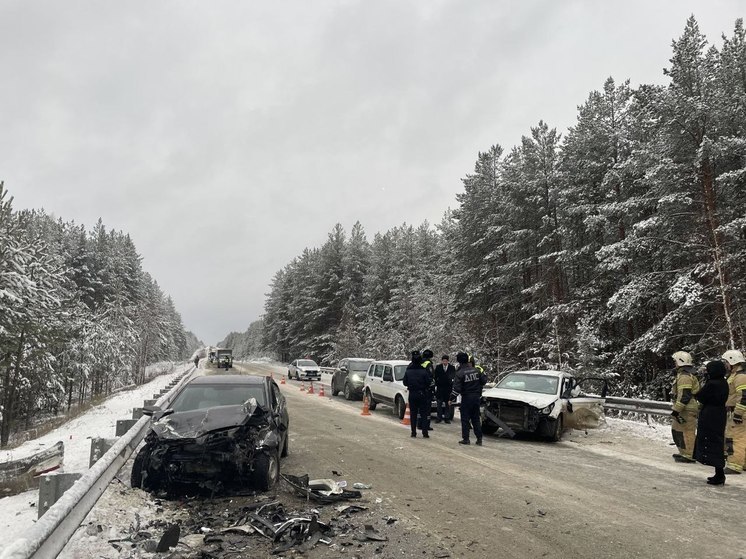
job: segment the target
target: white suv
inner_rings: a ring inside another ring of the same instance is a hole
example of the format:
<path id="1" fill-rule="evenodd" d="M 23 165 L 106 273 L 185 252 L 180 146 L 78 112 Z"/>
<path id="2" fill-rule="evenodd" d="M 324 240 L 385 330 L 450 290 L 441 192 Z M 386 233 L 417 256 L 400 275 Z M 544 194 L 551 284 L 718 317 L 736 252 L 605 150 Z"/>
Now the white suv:
<path id="1" fill-rule="evenodd" d="M 410 362 L 401 360 L 390 360 L 388 361 L 375 361 L 371 363 L 365 376 L 363 392 L 368 398 L 369 408 L 373 411 L 379 403 L 392 406 L 394 412 L 400 419 L 404 418 L 408 396 L 408 390 L 403 384 L 403 377 Z"/>

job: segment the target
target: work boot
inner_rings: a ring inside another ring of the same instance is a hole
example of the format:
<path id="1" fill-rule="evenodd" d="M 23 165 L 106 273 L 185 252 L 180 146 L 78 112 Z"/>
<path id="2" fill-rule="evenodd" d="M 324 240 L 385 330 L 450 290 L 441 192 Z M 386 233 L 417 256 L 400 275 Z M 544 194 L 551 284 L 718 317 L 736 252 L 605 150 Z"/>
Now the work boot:
<path id="1" fill-rule="evenodd" d="M 441 419 L 437 419 L 436 418 L 435 423 L 441 423 L 442 421 Z"/>
<path id="2" fill-rule="evenodd" d="M 423 438 L 429 438 L 429 435 L 427 431 L 423 432 Z"/>
<path id="3" fill-rule="evenodd" d="M 673 455 L 675 461 L 681 463 L 695 463 L 695 460 L 689 458 L 682 455 Z"/>
<path id="4" fill-rule="evenodd" d="M 451 421 L 449 420 L 445 420 L 444 423 L 447 424 L 451 424 Z"/>
<path id="5" fill-rule="evenodd" d="M 417 434 L 416 432 L 412 432 L 410 436 L 412 437 L 410 438 L 416 438 Z"/>
<path id="6" fill-rule="evenodd" d="M 458 440 L 459 444 L 465 445 L 469 445 L 471 444 L 469 440 L 467 439 Z"/>
<path id="7" fill-rule="evenodd" d="M 725 476 L 713 476 L 708 478 L 707 479 L 707 484 L 712 485 L 724 485 L 725 483 Z"/>
<path id="8" fill-rule="evenodd" d="M 739 475 L 743 472 L 735 470 L 734 470 L 728 467 L 727 466 L 724 470 L 724 473 L 728 475 Z"/>
<path id="9" fill-rule="evenodd" d="M 476 440 L 476 445 L 478 446 L 482 446 L 482 440 L 481 438 Z"/>

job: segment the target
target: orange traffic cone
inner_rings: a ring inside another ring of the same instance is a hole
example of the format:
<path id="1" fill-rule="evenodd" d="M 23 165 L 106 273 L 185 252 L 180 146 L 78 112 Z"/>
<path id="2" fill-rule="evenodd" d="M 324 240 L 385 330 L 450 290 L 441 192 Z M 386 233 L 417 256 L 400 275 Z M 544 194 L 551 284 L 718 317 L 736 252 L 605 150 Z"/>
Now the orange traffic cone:
<path id="1" fill-rule="evenodd" d="M 325 396 L 324 386 L 322 383 L 320 386 L 320 389 L 318 393 L 318 396 L 323 397 Z"/>
<path id="2" fill-rule="evenodd" d="M 363 401 L 363 407 L 362 411 L 360 415 L 364 416 L 368 416 L 372 415 L 369 410 L 369 403 L 367 394 L 364 394 Z"/>
<path id="3" fill-rule="evenodd" d="M 315 393 L 314 389 L 313 382 L 310 383 L 310 388 L 307 393 L 309 394 L 313 394 Z"/>
<path id="4" fill-rule="evenodd" d="M 401 424 L 409 426 L 411 425 L 411 420 L 409 404 L 407 402 L 406 404 L 404 418 L 402 419 Z"/>
<path id="5" fill-rule="evenodd" d="M 306 391 L 305 384 L 305 382 L 303 381 L 301 382 L 301 386 L 300 390 L 302 391 Z"/>
<path id="6" fill-rule="evenodd" d="M 286 384 L 286 381 L 284 375 L 281 379 L 281 380 L 280 384 L 282 385 Z"/>

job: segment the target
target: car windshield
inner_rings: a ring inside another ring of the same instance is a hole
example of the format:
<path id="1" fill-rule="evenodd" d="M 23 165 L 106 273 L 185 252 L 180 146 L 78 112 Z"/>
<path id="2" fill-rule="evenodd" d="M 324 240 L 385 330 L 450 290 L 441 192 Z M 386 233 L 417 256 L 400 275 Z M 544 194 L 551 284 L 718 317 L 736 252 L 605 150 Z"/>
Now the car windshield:
<path id="1" fill-rule="evenodd" d="M 537 393 L 546 394 L 556 394 L 558 389 L 558 377 L 546 375 L 541 375 L 518 373 L 511 373 L 500 381 L 496 387 L 499 388 Z"/>
<path id="2" fill-rule="evenodd" d="M 349 361 L 348 368 L 349 371 L 360 372 L 367 372 L 370 362 L 371 361 Z"/>
<path id="3" fill-rule="evenodd" d="M 399 381 L 403 380 L 407 367 L 407 365 L 398 365 L 394 367 L 394 374 L 395 380 Z"/>
<path id="4" fill-rule="evenodd" d="M 254 385 L 244 384 L 217 384 L 215 385 L 191 385 L 186 387 L 176 398 L 170 406 L 175 412 L 179 412 L 202 409 L 218 406 L 233 405 L 240 405 L 253 397 L 261 407 L 266 407 L 266 399 L 263 385 L 259 384 Z"/>
<path id="5" fill-rule="evenodd" d="M 299 360 L 298 362 L 298 366 L 305 367 L 314 367 L 318 365 L 314 362 L 315 361 L 310 360 Z"/>

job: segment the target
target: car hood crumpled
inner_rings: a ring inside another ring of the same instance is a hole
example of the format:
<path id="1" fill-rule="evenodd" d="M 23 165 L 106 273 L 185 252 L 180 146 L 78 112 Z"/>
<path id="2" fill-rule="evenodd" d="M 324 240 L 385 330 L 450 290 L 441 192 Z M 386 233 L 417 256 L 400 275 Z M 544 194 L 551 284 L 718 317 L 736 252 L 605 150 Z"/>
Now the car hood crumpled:
<path id="1" fill-rule="evenodd" d="M 542 394 L 518 390 L 495 388 L 483 390 L 482 396 L 486 399 L 494 399 L 514 401 L 524 403 L 539 409 L 547 407 L 559 398 L 553 394 Z"/>
<path id="2" fill-rule="evenodd" d="M 173 413 L 160 419 L 152 424 L 152 429 L 162 440 L 195 439 L 212 431 L 237 427 L 243 424 L 256 412 L 261 409 L 254 398 L 245 403 L 240 405 L 215 406 L 210 408 Z"/>

